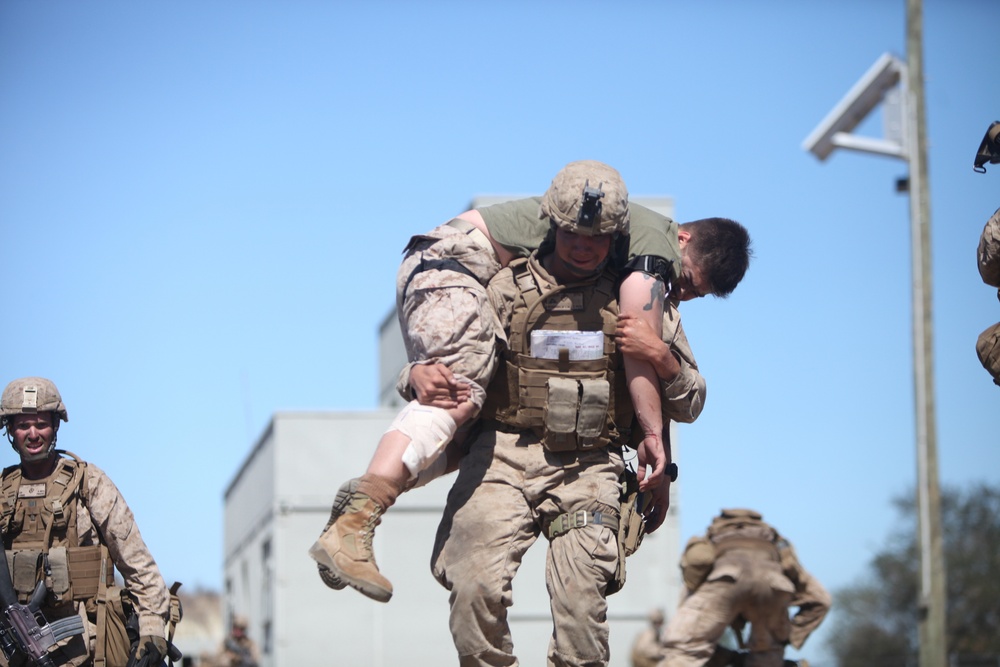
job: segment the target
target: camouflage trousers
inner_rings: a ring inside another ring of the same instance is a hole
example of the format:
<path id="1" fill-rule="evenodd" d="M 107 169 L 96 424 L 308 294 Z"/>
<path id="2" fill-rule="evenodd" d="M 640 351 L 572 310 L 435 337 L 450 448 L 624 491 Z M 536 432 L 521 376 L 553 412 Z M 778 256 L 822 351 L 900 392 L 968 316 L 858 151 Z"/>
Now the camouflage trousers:
<path id="1" fill-rule="evenodd" d="M 580 510 L 599 511 L 618 517 L 619 477 L 624 467 L 620 453 L 612 447 L 588 452 L 546 452 L 532 433 L 503 433 L 488 428 L 474 441 L 450 493 L 437 536 L 432 559 L 433 576 L 450 592 L 450 626 L 461 666 L 517 666 L 506 610 L 512 605 L 512 581 L 526 552 L 557 515 Z M 616 530 L 592 523 L 551 538 L 546 557 L 545 575 L 554 630 L 548 651 L 548 666 L 597 667 L 608 663 L 610 650 L 605 590 L 614 576 L 618 555 Z M 540 664 L 537 657 L 528 659 L 528 664 Z M 524 584 L 541 587 L 542 581 Z"/>
<path id="2" fill-rule="evenodd" d="M 397 275 L 397 312 L 409 362 L 400 377 L 397 389 L 406 400 L 410 400 L 409 370 L 413 363 L 441 362 L 460 380 L 469 383 L 473 390 L 473 400 L 481 407 L 487 385 L 496 367 L 495 343 L 496 317 L 486 295 L 485 286 L 501 267 L 493 249 L 483 237 L 479 239 L 445 223 L 426 234 L 412 238 Z M 460 264 L 470 275 L 459 269 L 453 262 Z"/>
<path id="3" fill-rule="evenodd" d="M 731 623 L 741 616 L 753 626 L 746 648 L 750 650 L 745 667 L 782 667 L 784 647 L 788 641 L 791 628 L 788 612 L 793 596 L 791 583 L 784 579 L 778 563 L 752 553 L 732 552 L 716 563 L 710 578 L 682 602 L 673 618 L 668 622 L 665 632 L 665 657 L 659 667 L 701 667 L 711 658 L 717 642 Z"/>

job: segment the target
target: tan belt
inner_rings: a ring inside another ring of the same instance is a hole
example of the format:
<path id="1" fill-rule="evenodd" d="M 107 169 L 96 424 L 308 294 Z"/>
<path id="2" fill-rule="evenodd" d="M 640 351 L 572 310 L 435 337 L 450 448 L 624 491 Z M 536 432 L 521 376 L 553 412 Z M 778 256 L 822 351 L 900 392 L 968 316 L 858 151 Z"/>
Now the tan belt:
<path id="1" fill-rule="evenodd" d="M 455 218 L 446 223 L 446 224 L 468 235 L 476 244 L 482 248 L 492 252 L 494 249 L 487 236 L 477 227 L 471 223 L 461 218 Z"/>

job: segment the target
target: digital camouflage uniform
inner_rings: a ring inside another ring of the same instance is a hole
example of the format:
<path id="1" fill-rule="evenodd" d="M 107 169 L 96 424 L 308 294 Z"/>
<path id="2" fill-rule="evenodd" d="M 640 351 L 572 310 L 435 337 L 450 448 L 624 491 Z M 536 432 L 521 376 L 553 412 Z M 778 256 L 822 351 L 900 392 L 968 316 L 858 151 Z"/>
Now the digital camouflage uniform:
<path id="1" fill-rule="evenodd" d="M 460 220 L 453 220 L 411 240 L 397 275 L 397 311 L 409 361 L 400 374 L 397 389 L 405 399 L 410 400 L 409 371 L 415 363 L 443 363 L 455 374 L 473 383 L 474 400 L 481 406 L 482 394 L 478 391 L 488 384 L 496 365 L 493 316 L 486 299 L 485 286 L 501 267 L 496 254 L 485 235 L 471 231 L 471 225 Z M 493 239 L 517 257 L 526 257 L 542 243 L 550 229 L 550 221 L 539 216 L 541 197 L 535 197 L 496 204 L 478 209 Z M 630 242 L 626 253 L 614 262 L 646 256 L 663 258 L 670 263 L 667 278 L 675 279 L 680 260 L 677 224 L 669 218 L 636 204 L 630 204 Z"/>
<path id="2" fill-rule="evenodd" d="M 663 645 L 662 634 L 664 619 L 664 613 L 660 610 L 654 610 L 650 615 L 650 625 L 645 628 L 638 634 L 633 642 L 631 653 L 631 667 L 657 667 L 663 656 Z"/>
<path id="3" fill-rule="evenodd" d="M 988 220 L 981 235 L 977 255 L 979 272 L 984 282 L 991 286 L 1000 288 L 1000 208 Z M 984 330 L 977 339 L 976 349 L 980 362 L 993 378 L 995 384 L 1000 385 L 1000 323 L 996 323 Z M 974 158 L 974 171 L 985 173 L 987 164 L 1000 164 L 1000 121 L 994 121 L 989 126 Z M 997 294 L 1000 300 L 1000 289 Z"/>
<path id="4" fill-rule="evenodd" d="M 82 494 L 75 498 L 78 539 L 74 545 L 55 540 L 48 547 L 106 546 L 115 567 L 122 576 L 125 586 L 135 597 L 135 606 L 139 620 L 139 635 L 165 637 L 165 625 L 169 615 L 169 591 L 156 563 L 143 540 L 130 509 L 118 489 L 105 472 L 95 465 L 87 463 Z M 85 620 L 89 631 L 90 645 L 85 649 L 79 637 L 75 637 L 53 655 L 57 664 L 83 665 L 93 653 L 97 634 L 96 617 L 87 613 L 85 601 L 78 601 L 75 605 L 54 607 L 42 606 L 42 613 L 49 621 L 78 612 Z M 30 519 L 30 512 L 26 514 L 25 499 L 17 497 L 17 489 L 13 489 L 11 496 L 4 498 L 5 503 L 14 501 L 14 512 L 6 519 L 3 529 L 9 559 L 17 553 L 21 522 Z M 57 474 L 58 470 L 46 480 L 21 480 L 21 487 L 50 481 Z M 3 478 L 5 482 L 17 469 L 13 467 L 4 470 Z"/>
<path id="5" fill-rule="evenodd" d="M 1000 288 L 1000 216 L 1000 208 L 988 220 L 982 232 L 977 252 L 978 266 L 980 274 L 984 282 L 991 286 Z M 976 348 L 980 361 L 994 379 L 995 384 L 1000 385 L 1000 322 L 989 327 L 981 333 L 978 339 Z M 1000 290 L 999 288 L 997 295 L 1000 300 Z"/>
<path id="6" fill-rule="evenodd" d="M 498 429 L 497 422 L 487 421 L 481 435 L 473 442 L 450 492 L 432 558 L 434 575 L 451 593 L 451 630 L 462 665 L 517 665 L 505 612 L 511 604 L 511 582 L 526 551 L 557 516 L 583 511 L 609 518 L 607 525 L 598 521 L 550 539 L 546 562 L 546 580 L 550 596 L 554 630 L 549 650 L 549 665 L 605 665 L 609 659 L 606 589 L 615 573 L 618 559 L 617 524 L 621 474 L 624 468 L 620 444 L 583 451 L 547 451 L 535 429 Z M 505 328 L 516 311 L 511 304 L 518 292 L 511 268 L 505 269 L 490 283 L 489 292 Z M 538 285 L 543 290 L 555 283 L 532 257 L 532 272 L 549 283 Z M 628 397 L 620 385 L 611 389 L 613 395 Z"/>
<path id="7" fill-rule="evenodd" d="M 246 634 L 247 626 L 246 620 L 238 617 L 233 624 L 233 629 L 223 642 L 217 654 L 203 661 L 203 667 L 258 667 L 259 661 L 259 655 L 256 643 Z"/>
<path id="8" fill-rule="evenodd" d="M 706 396 L 706 382 L 699 370 L 689 343 L 682 327 L 680 314 L 675 303 L 668 300 L 665 304 L 662 328 L 662 339 L 671 349 L 680 364 L 677 376 L 671 381 L 660 381 L 661 397 L 661 410 L 665 425 L 671 420 L 681 423 L 693 423 L 701 413 Z"/>
<path id="9" fill-rule="evenodd" d="M 487 237 L 469 223 L 457 219 L 433 229 L 429 234 L 411 238 L 397 275 L 397 312 L 410 365 L 405 368 L 398 389 L 405 398 L 411 399 L 409 388 L 409 370 L 414 362 L 443 363 L 459 380 L 471 385 L 473 401 L 481 407 L 489 380 L 495 367 L 495 344 L 494 319 L 485 295 L 485 286 L 500 269 L 499 260 Z"/>
<path id="10" fill-rule="evenodd" d="M 98 642 L 99 607 L 106 609 L 111 605 L 97 604 L 98 592 L 114 585 L 111 565 L 120 573 L 137 614 L 139 635 L 163 638 L 170 615 L 170 594 L 157 565 L 142 538 L 132 512 L 116 486 L 101 468 L 60 450 L 53 450 L 55 464 L 52 473 L 42 479 L 27 479 L 18 464 L 4 469 L 0 479 L 0 526 L 13 582 L 22 603 L 26 603 L 39 577 L 43 576 L 49 593 L 41 609 L 46 620 L 51 621 L 77 614 L 83 619 L 88 632 L 87 644 L 79 634 L 64 640 L 51 652 L 56 665 L 90 664 L 96 652 L 103 653 L 103 643 Z M 9 415 L 20 411 L 14 401 L 19 398 L 22 387 L 49 386 L 59 402 L 58 411 L 66 421 L 66 412 L 53 385 L 42 378 L 26 378 L 12 382 L 4 393 L 4 413 Z M 109 558 L 103 584 L 99 572 L 103 546 Z M 41 557 L 49 572 L 37 574 L 33 566 Z"/>
<path id="11" fill-rule="evenodd" d="M 546 562 L 546 580 L 554 629 L 548 653 L 548 665 L 606 665 L 609 656 L 606 593 L 618 566 L 619 479 L 624 469 L 621 449 L 635 416 L 626 386 L 623 357 L 616 349 L 614 335 L 617 319 L 616 274 L 600 256 L 585 250 L 578 263 L 560 243 L 574 244 L 576 237 L 556 234 L 551 256 L 515 260 L 491 281 L 487 290 L 505 346 L 482 413 L 483 429 L 462 461 L 438 530 L 432 560 L 433 575 L 450 593 L 450 627 L 461 666 L 517 665 L 505 610 L 512 604 L 511 583 L 526 551 L 543 532 L 549 540 Z M 542 214 L 572 236 L 608 236 L 609 245 L 629 232 L 628 194 L 617 172 L 606 165 L 589 161 L 569 164 L 555 177 L 543 200 Z M 557 333 L 590 343 L 589 353 L 571 352 L 562 342 L 543 352 L 532 340 L 535 331 Z M 592 276 L 565 282 L 551 275 L 542 264 L 550 258 L 564 278 L 587 266 Z"/>
<path id="12" fill-rule="evenodd" d="M 799 563 L 790 544 L 752 510 L 725 510 L 714 521 L 706 536 L 691 541 L 714 548 L 714 561 L 702 583 L 689 593 L 667 625 L 665 633 L 665 657 L 660 667 L 700 667 L 708 662 L 725 630 L 739 618 L 751 624 L 746 667 L 781 667 L 786 643 L 800 649 L 807 637 L 823 621 L 831 602 L 829 594 Z M 789 617 L 789 607 L 799 607 L 794 617 Z"/>

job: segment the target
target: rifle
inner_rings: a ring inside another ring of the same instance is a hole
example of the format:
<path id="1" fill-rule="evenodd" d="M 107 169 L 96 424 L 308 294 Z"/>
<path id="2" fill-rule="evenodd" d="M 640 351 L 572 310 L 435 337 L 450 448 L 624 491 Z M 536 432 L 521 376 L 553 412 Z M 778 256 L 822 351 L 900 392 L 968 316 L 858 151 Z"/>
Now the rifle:
<path id="1" fill-rule="evenodd" d="M 43 581 L 38 583 L 27 605 L 20 604 L 10 576 L 4 546 L 0 538 L 0 614 L 0 648 L 10 662 L 16 655 L 23 654 L 34 664 L 44 667 L 56 667 L 49 651 L 55 644 L 65 638 L 84 632 L 83 620 L 78 614 L 48 623 L 40 610 L 48 592 Z"/>

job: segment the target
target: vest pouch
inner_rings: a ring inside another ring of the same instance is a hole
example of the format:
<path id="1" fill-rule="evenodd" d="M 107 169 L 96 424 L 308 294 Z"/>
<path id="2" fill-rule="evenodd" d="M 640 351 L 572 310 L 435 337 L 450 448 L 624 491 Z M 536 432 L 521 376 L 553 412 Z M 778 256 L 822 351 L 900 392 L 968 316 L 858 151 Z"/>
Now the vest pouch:
<path id="1" fill-rule="evenodd" d="M 544 429 L 542 444 L 547 450 L 557 452 L 572 451 L 577 448 L 576 432 L 580 399 L 580 386 L 576 380 L 556 377 L 550 377 L 546 383 L 547 395 L 543 415 Z"/>
<path id="2" fill-rule="evenodd" d="M 46 557 L 48 564 L 48 573 L 46 577 L 46 586 L 48 590 L 48 598 L 51 604 L 55 606 L 73 599 L 72 581 L 68 561 L 68 551 L 66 547 L 52 547 Z"/>
<path id="3" fill-rule="evenodd" d="M 94 660 L 95 667 L 126 667 L 131 655 L 132 640 L 129 635 L 128 625 L 129 619 L 135 616 L 134 601 L 126 589 L 118 586 L 109 586 L 95 599 L 96 607 L 93 621 L 97 627 L 97 633 Z"/>
<path id="4" fill-rule="evenodd" d="M 609 443 L 608 439 L 601 437 L 606 423 L 610 399 L 610 386 L 607 380 L 602 379 L 580 380 L 581 392 L 580 407 L 577 425 L 577 435 L 578 445 L 581 450 L 599 448 Z"/>
<path id="5" fill-rule="evenodd" d="M 16 551 L 7 551 L 8 564 L 13 584 L 21 604 L 26 604 L 33 593 L 37 583 L 44 577 L 44 570 L 42 566 L 42 552 L 35 550 L 18 550 Z"/>
<path id="6" fill-rule="evenodd" d="M 556 379 L 571 381 L 575 384 L 577 380 L 594 379 L 605 379 L 607 372 L 607 360 L 565 361 L 535 358 L 524 355 L 518 355 L 517 372 L 517 395 L 516 417 L 512 425 L 522 428 L 532 428 L 544 426 L 544 415 L 549 398 L 549 380 Z"/>
<path id="7" fill-rule="evenodd" d="M 682 556 L 680 565 L 685 586 L 689 592 L 694 592 L 707 578 L 711 572 L 716 558 L 716 550 L 714 544 L 705 536 L 696 536 L 689 540 Z"/>
<path id="8" fill-rule="evenodd" d="M 74 600 L 86 600 L 97 596 L 101 589 L 102 578 L 105 586 L 110 586 L 114 584 L 114 574 L 113 565 L 106 547 L 102 546 L 89 546 L 85 547 L 72 547 L 67 549 L 67 559 Z"/>

